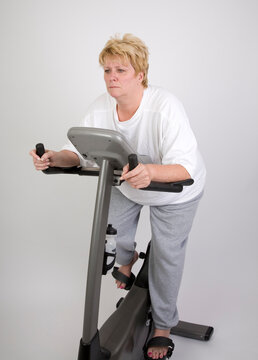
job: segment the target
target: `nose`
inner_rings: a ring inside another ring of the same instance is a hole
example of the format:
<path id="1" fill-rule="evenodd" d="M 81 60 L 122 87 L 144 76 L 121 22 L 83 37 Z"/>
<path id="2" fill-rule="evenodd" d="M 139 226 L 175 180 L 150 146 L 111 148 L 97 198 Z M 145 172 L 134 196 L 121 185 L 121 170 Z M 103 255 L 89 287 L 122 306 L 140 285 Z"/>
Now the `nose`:
<path id="1" fill-rule="evenodd" d="M 110 76 L 110 81 L 117 81 L 116 71 L 115 73 L 115 71 L 111 71 Z"/>

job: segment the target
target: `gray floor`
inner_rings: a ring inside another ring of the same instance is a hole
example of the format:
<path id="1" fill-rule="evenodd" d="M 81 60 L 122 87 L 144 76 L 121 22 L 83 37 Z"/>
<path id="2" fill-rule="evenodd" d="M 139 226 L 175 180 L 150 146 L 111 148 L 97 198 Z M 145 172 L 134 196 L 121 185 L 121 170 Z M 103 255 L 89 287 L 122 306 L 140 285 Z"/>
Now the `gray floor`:
<path id="1" fill-rule="evenodd" d="M 92 206 L 85 208 L 85 204 L 76 202 L 73 192 L 64 194 L 65 189 L 72 188 L 74 177 L 62 178 L 64 189 L 59 188 L 58 176 L 51 179 L 51 191 L 56 200 L 48 210 L 48 219 L 44 216 L 48 200 L 43 192 L 31 199 L 31 211 L 22 213 L 22 206 L 28 193 L 36 193 L 36 187 L 25 189 L 15 211 L 20 214 L 6 233 L 8 241 L 1 241 L 0 264 L 1 289 L 0 296 L 0 358 L 4 360 L 46 360 L 67 360 L 76 359 L 81 335 L 85 288 L 85 281 L 89 244 L 86 240 L 90 233 L 96 185 L 96 181 L 92 178 L 87 181 L 93 190 L 86 197 Z M 174 336 L 176 347 L 173 359 L 184 360 L 220 360 L 239 359 L 258 360 L 257 342 L 257 314 L 258 285 L 257 280 L 258 268 L 255 229 L 256 217 L 254 212 L 235 211 L 234 218 L 227 217 L 228 207 L 216 209 L 216 200 L 210 198 L 208 190 L 198 211 L 188 246 L 184 274 L 178 302 L 179 311 L 181 320 L 213 326 L 215 330 L 211 340 L 207 343 Z M 100 306 L 99 326 L 100 326 L 114 309 L 116 302 L 124 292 L 117 289 L 110 275 L 103 279 Z M 137 234 L 138 250 L 144 251 L 147 243 L 144 239 L 150 239 L 150 230 L 148 226 L 148 211 L 144 208 Z M 72 207 L 77 207 L 77 216 L 71 218 L 69 212 L 63 211 L 68 201 Z M 84 190 L 84 179 L 78 178 L 79 192 Z M 32 231 L 28 221 L 29 216 L 33 219 L 34 225 Z M 47 178 L 38 176 L 38 180 L 42 186 Z M 134 273 L 140 268 L 140 259 L 135 265 Z M 214 218 L 218 213 L 217 222 L 210 222 L 209 218 Z M 11 219 L 13 208 L 6 209 Z M 246 234 L 246 224 L 250 224 L 248 236 Z M 58 229 L 63 229 L 61 239 Z M 209 202 L 213 203 L 214 207 L 209 207 Z M 39 203 L 45 205 L 37 208 Z M 246 201 L 251 202 L 246 195 Z"/>
<path id="2" fill-rule="evenodd" d="M 18 302 L 19 295 L 17 294 L 1 307 L 1 344 L 0 353 L 1 359 L 16 360 L 19 353 L 19 360 L 35 359 L 40 360 L 46 359 L 53 360 L 68 360 L 77 358 L 78 344 L 80 336 L 84 292 L 72 285 L 75 294 L 60 285 L 62 275 L 59 273 L 60 278 L 56 277 L 49 280 L 48 284 L 41 283 L 42 291 L 38 288 L 38 297 L 33 299 L 33 295 L 28 287 L 23 295 L 27 296 L 28 302 Z M 180 360 L 214 360 L 243 359 L 256 360 L 258 355 L 257 345 L 257 300 L 250 291 L 247 297 L 240 296 L 237 287 L 225 301 L 221 299 L 221 293 L 214 293 L 210 299 L 202 297 L 198 300 L 198 289 L 190 296 L 183 285 L 181 296 L 181 307 L 182 320 L 192 321 L 214 326 L 215 331 L 209 343 L 173 336 L 176 347 L 173 358 Z M 121 292 L 114 289 L 113 279 L 105 279 L 103 283 L 103 289 L 101 301 L 101 306 L 106 309 L 100 313 L 100 322 L 102 322 L 112 310 L 115 302 L 120 296 Z M 48 290 L 48 294 L 44 294 L 44 288 Z M 212 291 L 206 289 L 210 296 Z M 73 282 L 72 278 L 68 280 Z"/>

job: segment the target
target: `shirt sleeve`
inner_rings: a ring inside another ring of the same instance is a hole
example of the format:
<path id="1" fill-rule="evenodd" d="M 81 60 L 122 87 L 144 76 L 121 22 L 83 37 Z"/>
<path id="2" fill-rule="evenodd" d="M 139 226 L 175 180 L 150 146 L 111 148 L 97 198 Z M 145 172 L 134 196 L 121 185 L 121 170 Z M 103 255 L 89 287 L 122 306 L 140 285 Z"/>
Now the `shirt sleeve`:
<path id="1" fill-rule="evenodd" d="M 85 167 L 98 167 L 98 165 L 93 161 L 89 160 L 85 160 L 83 157 L 74 146 L 71 142 L 72 141 L 68 140 L 68 143 L 63 146 L 62 149 L 63 150 L 68 150 L 73 152 L 78 155 L 80 162 L 80 166 Z M 84 127 L 89 127 L 90 125 L 90 121 L 91 115 L 89 114 L 85 116 L 85 117 L 81 122 L 79 126 Z"/>
<path id="2" fill-rule="evenodd" d="M 94 100 L 92 104 L 90 104 L 86 112 L 86 115 L 78 126 L 85 127 L 103 127 L 101 126 L 96 126 L 96 116 L 95 114 L 96 110 L 100 109 L 102 111 L 107 109 L 107 107 L 110 107 L 110 95 L 109 97 L 107 93 L 105 93 L 101 95 L 95 100 Z M 98 167 L 98 166 L 94 161 L 90 160 L 85 160 L 82 156 L 73 145 L 70 141 L 61 149 L 71 151 L 77 154 L 80 160 L 80 165 L 84 167 Z"/>
<path id="3" fill-rule="evenodd" d="M 166 113 L 163 119 L 161 152 L 162 160 L 162 164 L 168 165 L 169 164 L 178 164 L 183 166 L 187 170 L 191 177 L 195 177 L 195 171 L 197 166 L 198 158 L 198 152 L 196 139 L 194 135 L 190 126 L 188 118 L 182 105 L 179 101 L 178 103 L 173 104 L 167 114 Z"/>

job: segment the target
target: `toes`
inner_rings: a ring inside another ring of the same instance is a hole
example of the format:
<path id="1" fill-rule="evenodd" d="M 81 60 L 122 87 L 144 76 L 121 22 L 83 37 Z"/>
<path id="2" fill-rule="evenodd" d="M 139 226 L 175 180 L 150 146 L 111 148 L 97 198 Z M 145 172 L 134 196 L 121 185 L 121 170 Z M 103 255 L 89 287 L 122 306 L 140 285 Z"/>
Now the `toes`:
<path id="1" fill-rule="evenodd" d="M 124 289 L 125 288 L 125 284 L 118 281 L 116 281 L 117 288 Z"/>
<path id="2" fill-rule="evenodd" d="M 153 359 L 162 359 L 165 355 L 166 357 L 167 352 L 168 351 L 161 348 L 152 348 L 154 349 L 149 349 L 148 352 L 148 356 Z"/>
<path id="3" fill-rule="evenodd" d="M 154 349 L 149 349 L 147 353 L 150 358 L 155 359 L 162 359 L 165 355 L 166 357 L 167 351 L 167 349 L 159 348 L 152 348 Z"/>

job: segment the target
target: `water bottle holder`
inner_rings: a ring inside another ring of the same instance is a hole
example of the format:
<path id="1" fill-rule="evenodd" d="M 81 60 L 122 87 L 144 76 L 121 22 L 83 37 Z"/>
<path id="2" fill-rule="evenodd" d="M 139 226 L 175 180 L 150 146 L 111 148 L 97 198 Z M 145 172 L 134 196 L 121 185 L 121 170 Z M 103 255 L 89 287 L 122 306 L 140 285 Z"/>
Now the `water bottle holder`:
<path id="1" fill-rule="evenodd" d="M 115 263 L 116 257 L 116 252 L 115 254 L 111 253 L 109 253 L 105 251 L 104 254 L 103 262 L 102 275 L 106 275 L 109 270 L 112 269 Z M 112 257 L 113 259 L 111 263 L 109 264 L 107 264 L 107 259 L 109 258 Z"/>

